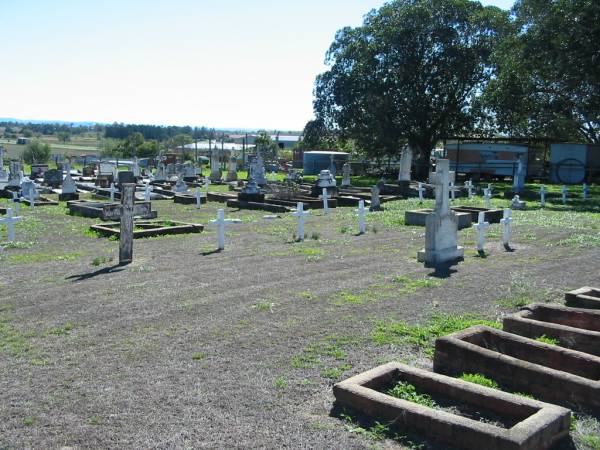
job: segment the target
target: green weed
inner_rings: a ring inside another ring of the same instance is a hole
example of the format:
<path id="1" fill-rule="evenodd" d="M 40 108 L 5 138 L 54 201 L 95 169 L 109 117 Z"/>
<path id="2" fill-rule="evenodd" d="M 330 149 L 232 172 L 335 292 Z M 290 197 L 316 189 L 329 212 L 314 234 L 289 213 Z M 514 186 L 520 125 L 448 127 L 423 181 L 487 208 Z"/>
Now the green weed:
<path id="1" fill-rule="evenodd" d="M 273 313 L 273 311 L 274 303 L 267 301 L 261 301 L 254 305 L 253 304 L 253 308 L 254 308 L 258 311 L 268 311 L 272 313 Z"/>
<path id="2" fill-rule="evenodd" d="M 488 378 L 481 374 L 475 374 L 463 373 L 459 378 L 459 379 L 476 384 L 487 387 L 496 389 L 500 389 L 498 383 L 493 380 Z"/>
<path id="3" fill-rule="evenodd" d="M 48 331 L 48 334 L 52 334 L 58 336 L 62 336 L 69 335 L 73 329 L 74 325 L 70 322 L 67 322 L 66 324 L 61 327 L 59 327 L 53 328 Z"/>
<path id="4" fill-rule="evenodd" d="M 558 339 L 552 338 L 549 337 L 544 334 L 535 339 L 537 341 L 548 344 L 552 345 L 556 345 L 556 346 L 560 345 L 560 341 Z"/>
<path id="5" fill-rule="evenodd" d="M 196 361 L 200 361 L 206 359 L 207 355 L 205 353 L 201 352 L 197 352 L 192 354 L 192 360 Z"/>
<path id="6" fill-rule="evenodd" d="M 37 417 L 33 416 L 28 416 L 24 418 L 23 417 L 22 424 L 26 426 L 30 426 L 34 425 L 37 420 Z"/>
<path id="7" fill-rule="evenodd" d="M 407 382 L 399 381 L 395 386 L 387 391 L 385 392 L 390 396 L 422 405 L 431 408 L 435 408 L 438 406 L 434 400 L 427 394 L 422 393 L 418 392 L 415 386 Z"/>
<path id="8" fill-rule="evenodd" d="M 320 373 L 322 377 L 330 379 L 335 380 L 339 379 L 343 374 L 345 372 L 351 369 L 353 365 L 345 363 L 336 367 L 328 368 L 323 369 Z"/>
<path id="9" fill-rule="evenodd" d="M 278 389 L 283 389 L 287 388 L 288 384 L 287 380 L 282 376 L 278 376 L 274 381 L 274 386 Z"/>

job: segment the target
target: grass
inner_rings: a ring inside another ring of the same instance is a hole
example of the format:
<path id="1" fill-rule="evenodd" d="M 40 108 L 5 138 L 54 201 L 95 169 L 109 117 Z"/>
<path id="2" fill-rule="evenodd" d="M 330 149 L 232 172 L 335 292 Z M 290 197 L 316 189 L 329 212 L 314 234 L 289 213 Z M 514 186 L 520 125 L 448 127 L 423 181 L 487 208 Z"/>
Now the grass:
<path id="1" fill-rule="evenodd" d="M 196 361 L 200 361 L 206 359 L 207 355 L 205 353 L 201 352 L 196 352 L 192 354 L 192 360 Z"/>
<path id="2" fill-rule="evenodd" d="M 415 386 L 407 382 L 399 381 L 394 387 L 386 391 L 387 394 L 396 398 L 408 401 L 422 405 L 431 408 L 435 408 L 438 406 L 434 400 L 428 395 L 423 393 L 419 393 Z"/>
<path id="3" fill-rule="evenodd" d="M 583 435 L 581 438 L 581 442 L 588 447 L 593 450 L 600 450 L 600 437 L 596 435 L 589 434 L 587 435 Z"/>
<path id="4" fill-rule="evenodd" d="M 345 429 L 349 432 L 358 434 L 363 436 L 371 440 L 380 441 L 385 439 L 390 433 L 389 426 L 382 424 L 379 422 L 375 422 L 373 426 L 366 428 L 361 426 L 356 423 L 353 417 L 342 412 L 341 417 L 344 422 Z"/>
<path id="5" fill-rule="evenodd" d="M 472 315 L 434 315 L 426 325 L 409 325 L 402 321 L 381 321 L 377 323 L 371 334 L 371 338 L 374 343 L 380 345 L 389 345 L 408 344 L 413 345 L 424 351 L 427 356 L 432 357 L 434 350 L 434 342 L 436 338 L 477 325 L 486 325 L 491 327 L 500 328 L 501 324 L 498 322 L 491 321 Z"/>
<path id="6" fill-rule="evenodd" d="M 500 389 L 498 383 L 493 380 L 488 378 L 481 374 L 475 374 L 463 373 L 459 378 L 461 380 L 476 384 L 487 387 L 496 389 Z"/>
<path id="7" fill-rule="evenodd" d="M 273 311 L 274 303 L 267 301 L 261 301 L 252 306 L 252 307 L 258 311 L 269 312 L 273 313 Z"/>
<path id="8" fill-rule="evenodd" d="M 287 380 L 282 376 L 278 376 L 274 381 L 274 386 L 278 389 L 283 389 L 287 388 L 288 384 Z"/>
<path id="9" fill-rule="evenodd" d="M 37 420 L 37 417 L 33 416 L 28 416 L 24 418 L 23 417 L 22 424 L 26 426 L 31 426 L 35 424 Z"/>
<path id="10" fill-rule="evenodd" d="M 57 262 L 70 262 L 76 260 L 85 255 L 81 252 L 73 252 L 69 253 L 60 254 L 44 253 L 27 253 L 10 255 L 7 257 L 7 261 L 14 264 L 28 264 L 48 262 L 54 261 Z"/>
<path id="11" fill-rule="evenodd" d="M 73 330 L 74 326 L 71 322 L 67 322 L 66 324 L 60 327 L 56 327 L 49 330 L 48 333 L 53 335 L 60 336 L 70 335 L 71 331 Z"/>
<path id="12" fill-rule="evenodd" d="M 94 258 L 91 264 L 93 266 L 99 266 L 107 263 L 113 261 L 113 257 L 111 256 L 103 256 Z"/>
<path id="13" fill-rule="evenodd" d="M 545 335 L 542 335 L 535 339 L 535 340 L 540 342 L 552 345 L 556 345 L 556 346 L 560 345 L 560 341 L 557 339 L 551 338 Z"/>
<path id="14" fill-rule="evenodd" d="M 429 288 L 438 287 L 442 284 L 440 280 L 433 278 L 429 278 L 429 277 L 417 279 L 412 279 L 407 276 L 395 276 L 392 282 L 403 285 L 400 291 L 402 293 L 413 293 L 420 289 L 425 288 Z"/>
<path id="15" fill-rule="evenodd" d="M 353 366 L 345 360 L 348 358 L 345 348 L 350 346 L 359 344 L 362 339 L 352 336 L 344 336 L 330 335 L 304 348 L 300 354 L 293 357 L 291 361 L 292 367 L 296 369 L 307 369 L 319 366 L 321 367 L 320 375 L 324 378 L 334 380 L 339 379 L 346 371 L 350 370 Z"/>

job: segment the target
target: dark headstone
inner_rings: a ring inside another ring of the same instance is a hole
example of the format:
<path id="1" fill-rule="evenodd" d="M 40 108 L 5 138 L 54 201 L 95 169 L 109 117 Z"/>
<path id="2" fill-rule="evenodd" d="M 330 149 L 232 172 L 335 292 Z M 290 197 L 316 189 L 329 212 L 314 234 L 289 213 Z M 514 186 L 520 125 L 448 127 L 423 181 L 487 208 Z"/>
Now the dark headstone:
<path id="1" fill-rule="evenodd" d="M 63 177 L 62 171 L 57 169 L 50 169 L 44 173 L 44 183 L 49 186 L 53 188 L 58 188 L 62 185 Z"/>
<path id="2" fill-rule="evenodd" d="M 133 183 L 134 185 L 137 181 L 132 171 L 122 171 L 118 172 L 118 179 L 117 181 L 119 185 L 128 184 Z"/>

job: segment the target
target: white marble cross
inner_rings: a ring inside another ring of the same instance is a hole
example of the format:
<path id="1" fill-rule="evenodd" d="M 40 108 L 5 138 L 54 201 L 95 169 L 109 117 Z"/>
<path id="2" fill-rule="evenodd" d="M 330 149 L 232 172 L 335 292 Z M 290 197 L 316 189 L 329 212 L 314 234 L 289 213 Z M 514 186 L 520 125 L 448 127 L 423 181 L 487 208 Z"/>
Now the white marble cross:
<path id="1" fill-rule="evenodd" d="M 478 223 L 472 226 L 477 230 L 478 234 L 477 250 L 479 254 L 483 254 L 484 252 L 485 237 L 485 233 L 489 227 L 489 223 L 485 221 L 485 212 L 480 210 L 478 217 Z"/>
<path id="2" fill-rule="evenodd" d="M 489 189 L 490 188 L 485 188 L 484 191 L 484 200 L 485 208 L 490 209 L 491 207 L 491 193 Z"/>
<path id="3" fill-rule="evenodd" d="M 566 185 L 563 185 L 561 193 L 562 193 L 562 203 L 565 204 L 567 203 L 567 199 L 568 189 Z"/>
<path id="4" fill-rule="evenodd" d="M 332 197 L 327 192 L 327 188 L 323 188 L 322 191 L 322 195 L 318 196 L 323 200 L 323 204 L 324 214 L 329 214 L 328 199 Z"/>
<path id="5" fill-rule="evenodd" d="M 197 187 L 195 191 L 196 202 L 196 206 L 198 209 L 202 207 L 201 206 L 202 192 L 200 187 Z"/>
<path id="6" fill-rule="evenodd" d="M 423 203 L 424 199 L 424 193 L 425 189 L 423 184 L 422 182 L 418 182 L 418 183 L 419 203 Z"/>
<path id="7" fill-rule="evenodd" d="M 240 223 L 243 222 L 239 219 L 225 219 L 224 209 L 219 209 L 217 213 L 217 219 L 211 220 L 209 224 L 217 227 L 218 250 L 224 250 L 225 244 L 225 225 Z"/>
<path id="8" fill-rule="evenodd" d="M 473 188 L 472 181 L 470 180 L 466 181 L 465 182 L 465 187 L 467 190 L 468 198 L 470 201 L 473 197 Z"/>
<path id="9" fill-rule="evenodd" d="M 455 199 L 455 187 L 454 182 L 450 182 L 450 188 L 451 201 L 454 201 Z"/>
<path id="10" fill-rule="evenodd" d="M 589 196 L 589 187 L 587 183 L 584 183 L 583 186 L 583 200 L 586 201 L 588 200 Z"/>
<path id="11" fill-rule="evenodd" d="M 545 185 L 541 185 L 540 190 L 540 201 L 541 207 L 545 207 L 546 200 L 546 196 Z"/>
<path id="12" fill-rule="evenodd" d="M 511 209 L 504 209 L 503 217 L 500 221 L 503 227 L 503 245 L 506 250 L 510 250 L 510 244 L 511 224 L 513 219 L 511 215 L 512 213 Z"/>
<path id="13" fill-rule="evenodd" d="M 14 224 L 15 224 L 23 219 L 19 216 L 13 216 L 13 212 L 12 208 L 7 208 L 7 212 L 6 217 L 0 218 L 0 225 L 4 224 L 7 228 L 8 242 L 14 242 L 15 240 Z"/>
<path id="14" fill-rule="evenodd" d="M 114 183 L 111 183 L 110 188 L 110 201 L 113 202 L 115 201 L 115 197 L 116 189 Z"/>
<path id="15" fill-rule="evenodd" d="M 304 226 L 305 216 L 309 215 L 311 211 L 304 211 L 304 207 L 303 202 L 297 202 L 297 211 L 292 213 L 293 216 L 297 217 L 298 222 L 297 225 L 297 241 L 304 241 Z"/>
<path id="16" fill-rule="evenodd" d="M 366 227 L 365 218 L 367 211 L 365 207 L 364 199 L 359 201 L 358 209 L 356 210 L 359 220 L 359 234 L 365 234 L 366 232 Z"/>

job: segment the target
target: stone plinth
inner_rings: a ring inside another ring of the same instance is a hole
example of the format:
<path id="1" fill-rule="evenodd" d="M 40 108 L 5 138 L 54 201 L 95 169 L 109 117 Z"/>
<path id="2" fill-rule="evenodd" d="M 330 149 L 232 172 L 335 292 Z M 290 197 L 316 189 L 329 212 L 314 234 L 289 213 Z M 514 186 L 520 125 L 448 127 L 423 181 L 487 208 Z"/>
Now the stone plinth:
<path id="1" fill-rule="evenodd" d="M 433 209 L 419 209 L 417 210 L 405 211 L 405 225 L 425 226 L 427 216 L 433 212 Z M 468 212 L 456 212 L 457 222 L 458 229 L 470 228 L 472 224 L 472 214 Z"/>

